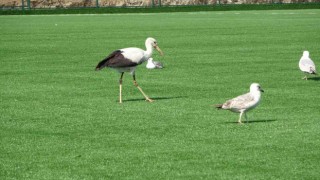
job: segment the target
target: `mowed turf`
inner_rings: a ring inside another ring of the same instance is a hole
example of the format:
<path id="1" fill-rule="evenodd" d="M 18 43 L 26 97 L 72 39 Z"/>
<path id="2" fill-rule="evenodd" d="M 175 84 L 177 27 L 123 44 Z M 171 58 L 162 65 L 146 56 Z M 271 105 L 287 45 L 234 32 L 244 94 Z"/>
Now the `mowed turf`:
<path id="1" fill-rule="evenodd" d="M 320 77 L 314 77 L 307 81 L 301 79 L 303 75 L 298 68 L 298 62 L 304 50 L 309 50 L 311 57 L 320 68 L 320 10 L 285 10 L 281 11 L 244 11 L 144 14 L 98 15 L 9 16 L 0 16 L 1 51 L 0 82 L 1 91 L 0 115 L 0 179 L 317 179 L 320 175 L 320 95 Z M 164 63 L 165 68 L 161 70 L 147 70 L 144 64 L 137 68 L 136 75 L 138 83 L 155 102 L 151 103 L 145 102 L 142 95 L 135 87 L 129 74 L 125 74 L 123 85 L 123 104 L 118 104 L 119 82 L 120 75 L 111 69 L 94 72 L 96 64 L 114 50 L 126 47 L 143 47 L 146 37 L 154 37 L 165 54 L 162 58 L 156 51 L 153 58 Z M 237 124 L 238 114 L 214 109 L 213 105 L 247 92 L 252 82 L 258 82 L 265 91 L 260 106 L 248 113 L 249 122 L 242 125 Z"/>

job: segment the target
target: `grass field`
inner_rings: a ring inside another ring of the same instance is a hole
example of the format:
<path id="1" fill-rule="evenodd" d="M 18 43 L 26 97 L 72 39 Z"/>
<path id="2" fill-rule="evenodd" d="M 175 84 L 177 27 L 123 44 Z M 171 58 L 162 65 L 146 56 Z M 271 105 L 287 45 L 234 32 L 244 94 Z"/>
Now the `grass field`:
<path id="1" fill-rule="evenodd" d="M 316 77 L 306 81 L 302 80 L 303 75 L 297 67 L 303 50 L 309 50 L 312 59 L 320 67 L 320 10 L 283 10 L 279 11 L 245 11 L 177 13 L 104 15 L 4 16 L 0 16 L 1 51 L 0 82 L 1 91 L 0 150 L 0 179 L 318 179 L 320 175 L 320 78 Z M 156 38 L 165 55 L 161 57 L 155 52 L 154 59 L 164 62 L 166 68 L 162 70 L 147 70 L 144 64 L 139 67 L 136 73 L 138 83 L 151 98 L 155 99 L 154 103 L 145 102 L 142 95 L 133 85 L 131 76 L 125 73 L 123 87 L 124 104 L 118 104 L 118 84 L 119 74 L 109 69 L 97 72 L 93 70 L 98 62 L 115 49 L 134 46 L 144 48 L 144 40 L 150 36 Z M 237 125 L 238 114 L 214 109 L 211 105 L 219 103 L 248 91 L 252 82 L 259 82 L 265 91 L 259 107 L 248 113 L 250 123 Z"/>

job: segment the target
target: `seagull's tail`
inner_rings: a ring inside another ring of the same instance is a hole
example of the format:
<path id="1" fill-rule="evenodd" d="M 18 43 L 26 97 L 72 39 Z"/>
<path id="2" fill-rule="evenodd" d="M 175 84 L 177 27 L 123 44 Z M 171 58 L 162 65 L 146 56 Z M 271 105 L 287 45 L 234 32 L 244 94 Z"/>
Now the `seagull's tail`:
<path id="1" fill-rule="evenodd" d="M 218 109 L 222 109 L 223 104 L 216 104 L 218 105 L 213 105 Z"/>
<path id="2" fill-rule="evenodd" d="M 310 67 L 311 74 L 317 75 L 316 70 L 314 68 Z"/>

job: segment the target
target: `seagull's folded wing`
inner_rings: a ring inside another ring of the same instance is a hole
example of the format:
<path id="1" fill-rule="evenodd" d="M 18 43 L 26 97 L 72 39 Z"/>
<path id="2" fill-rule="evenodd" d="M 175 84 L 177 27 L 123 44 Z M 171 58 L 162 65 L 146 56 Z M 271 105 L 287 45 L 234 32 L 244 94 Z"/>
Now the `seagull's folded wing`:
<path id="1" fill-rule="evenodd" d="M 253 97 L 250 93 L 246 93 L 248 94 L 241 95 L 237 97 L 227 101 L 227 102 L 223 103 L 225 104 L 223 105 L 229 109 L 236 109 L 240 110 L 241 109 L 245 109 L 249 108 L 255 104 L 255 102 Z"/>

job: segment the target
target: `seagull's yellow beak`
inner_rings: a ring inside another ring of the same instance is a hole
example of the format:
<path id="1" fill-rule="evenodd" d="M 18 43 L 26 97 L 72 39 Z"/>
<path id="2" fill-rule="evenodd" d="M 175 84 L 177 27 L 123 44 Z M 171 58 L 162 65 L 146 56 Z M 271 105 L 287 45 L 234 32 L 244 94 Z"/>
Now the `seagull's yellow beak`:
<path id="1" fill-rule="evenodd" d="M 157 46 L 157 45 L 153 47 L 159 52 L 162 57 L 163 55 L 163 53 L 161 49 Z"/>

